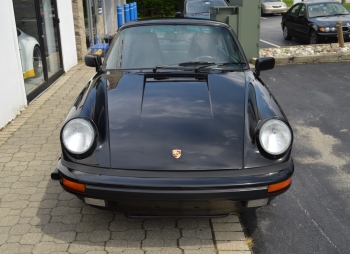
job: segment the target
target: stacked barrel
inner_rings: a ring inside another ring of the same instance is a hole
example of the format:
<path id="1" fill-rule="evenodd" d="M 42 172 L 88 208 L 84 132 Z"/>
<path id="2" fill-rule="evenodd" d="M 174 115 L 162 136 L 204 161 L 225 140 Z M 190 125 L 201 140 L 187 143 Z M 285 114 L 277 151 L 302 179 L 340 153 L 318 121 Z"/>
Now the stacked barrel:
<path id="1" fill-rule="evenodd" d="M 138 18 L 137 9 L 137 4 L 136 2 L 132 2 L 134 3 L 124 4 L 124 6 L 117 6 L 117 12 L 118 28 L 122 26 L 124 23 L 139 19 Z"/>

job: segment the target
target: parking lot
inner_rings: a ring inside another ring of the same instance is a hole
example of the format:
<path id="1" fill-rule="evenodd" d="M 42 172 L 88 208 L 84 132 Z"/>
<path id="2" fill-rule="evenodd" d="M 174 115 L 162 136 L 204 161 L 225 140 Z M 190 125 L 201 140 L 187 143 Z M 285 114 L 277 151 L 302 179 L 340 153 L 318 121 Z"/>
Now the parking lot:
<path id="1" fill-rule="evenodd" d="M 253 253 L 349 253 L 350 217 L 350 158 L 349 154 L 350 138 L 349 131 L 350 117 L 349 112 L 350 102 L 349 63 L 330 63 L 327 64 L 277 66 L 273 70 L 262 72 L 261 76 L 284 109 L 294 131 L 294 143 L 292 155 L 295 163 L 295 170 L 292 186 L 289 191 L 275 199 L 270 206 L 241 214 L 242 220 L 248 236 L 252 237 L 254 244 Z"/>

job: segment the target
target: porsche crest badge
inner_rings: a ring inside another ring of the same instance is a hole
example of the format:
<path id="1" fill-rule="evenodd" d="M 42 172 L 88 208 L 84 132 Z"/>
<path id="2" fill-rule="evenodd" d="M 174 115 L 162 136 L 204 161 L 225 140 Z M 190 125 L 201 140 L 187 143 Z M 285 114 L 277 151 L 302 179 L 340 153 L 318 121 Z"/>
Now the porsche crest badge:
<path id="1" fill-rule="evenodd" d="M 175 159 L 179 159 L 181 156 L 181 150 L 177 149 L 173 149 L 175 150 L 172 150 L 172 154 Z"/>

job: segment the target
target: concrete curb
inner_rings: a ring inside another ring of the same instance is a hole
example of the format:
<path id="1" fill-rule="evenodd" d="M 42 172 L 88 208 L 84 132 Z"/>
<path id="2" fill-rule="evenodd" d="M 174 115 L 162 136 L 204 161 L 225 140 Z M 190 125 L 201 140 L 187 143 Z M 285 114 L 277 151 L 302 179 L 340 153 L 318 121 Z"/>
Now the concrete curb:
<path id="1" fill-rule="evenodd" d="M 301 64 L 310 64 L 321 63 L 344 62 L 349 62 L 350 60 L 350 53 L 348 52 L 322 52 L 324 53 L 319 53 L 311 55 L 277 55 L 273 56 L 275 59 L 275 65 Z M 306 47 L 306 45 L 303 45 L 299 46 L 288 46 L 277 48 L 282 50 L 290 48 L 299 48 Z M 338 44 L 321 44 L 317 44 L 317 46 L 330 46 L 334 47 L 336 45 L 338 46 Z M 253 58 L 250 62 L 251 64 L 255 64 L 255 62 L 257 58 Z M 349 46 L 347 42 L 345 46 Z"/>
<path id="2" fill-rule="evenodd" d="M 275 59 L 275 64 L 278 65 L 299 64 L 309 64 L 322 63 L 343 62 L 349 62 L 350 60 L 350 54 L 332 53 L 328 55 L 317 55 L 297 56 L 286 57 L 278 56 L 274 57 Z M 255 64 L 256 58 L 253 58 L 251 62 L 253 64 Z"/>

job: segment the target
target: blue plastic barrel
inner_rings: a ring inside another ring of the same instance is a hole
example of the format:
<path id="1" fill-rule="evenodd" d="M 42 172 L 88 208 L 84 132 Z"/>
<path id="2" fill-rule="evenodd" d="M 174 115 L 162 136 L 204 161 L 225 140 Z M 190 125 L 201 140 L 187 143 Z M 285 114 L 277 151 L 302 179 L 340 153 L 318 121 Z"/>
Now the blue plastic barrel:
<path id="1" fill-rule="evenodd" d="M 130 21 L 133 21 L 135 19 L 134 16 L 134 3 L 130 3 L 129 5 L 130 7 L 130 11 L 129 9 L 130 15 Z"/>
<path id="2" fill-rule="evenodd" d="M 137 8 L 137 4 L 135 1 L 134 6 L 135 20 L 139 19 L 138 18 Z"/>
<path id="3" fill-rule="evenodd" d="M 125 23 L 130 21 L 130 17 L 129 4 L 124 4 L 124 15 Z"/>
<path id="4" fill-rule="evenodd" d="M 122 26 L 123 24 L 123 11 L 122 6 L 117 6 L 117 14 L 118 28 Z"/>

